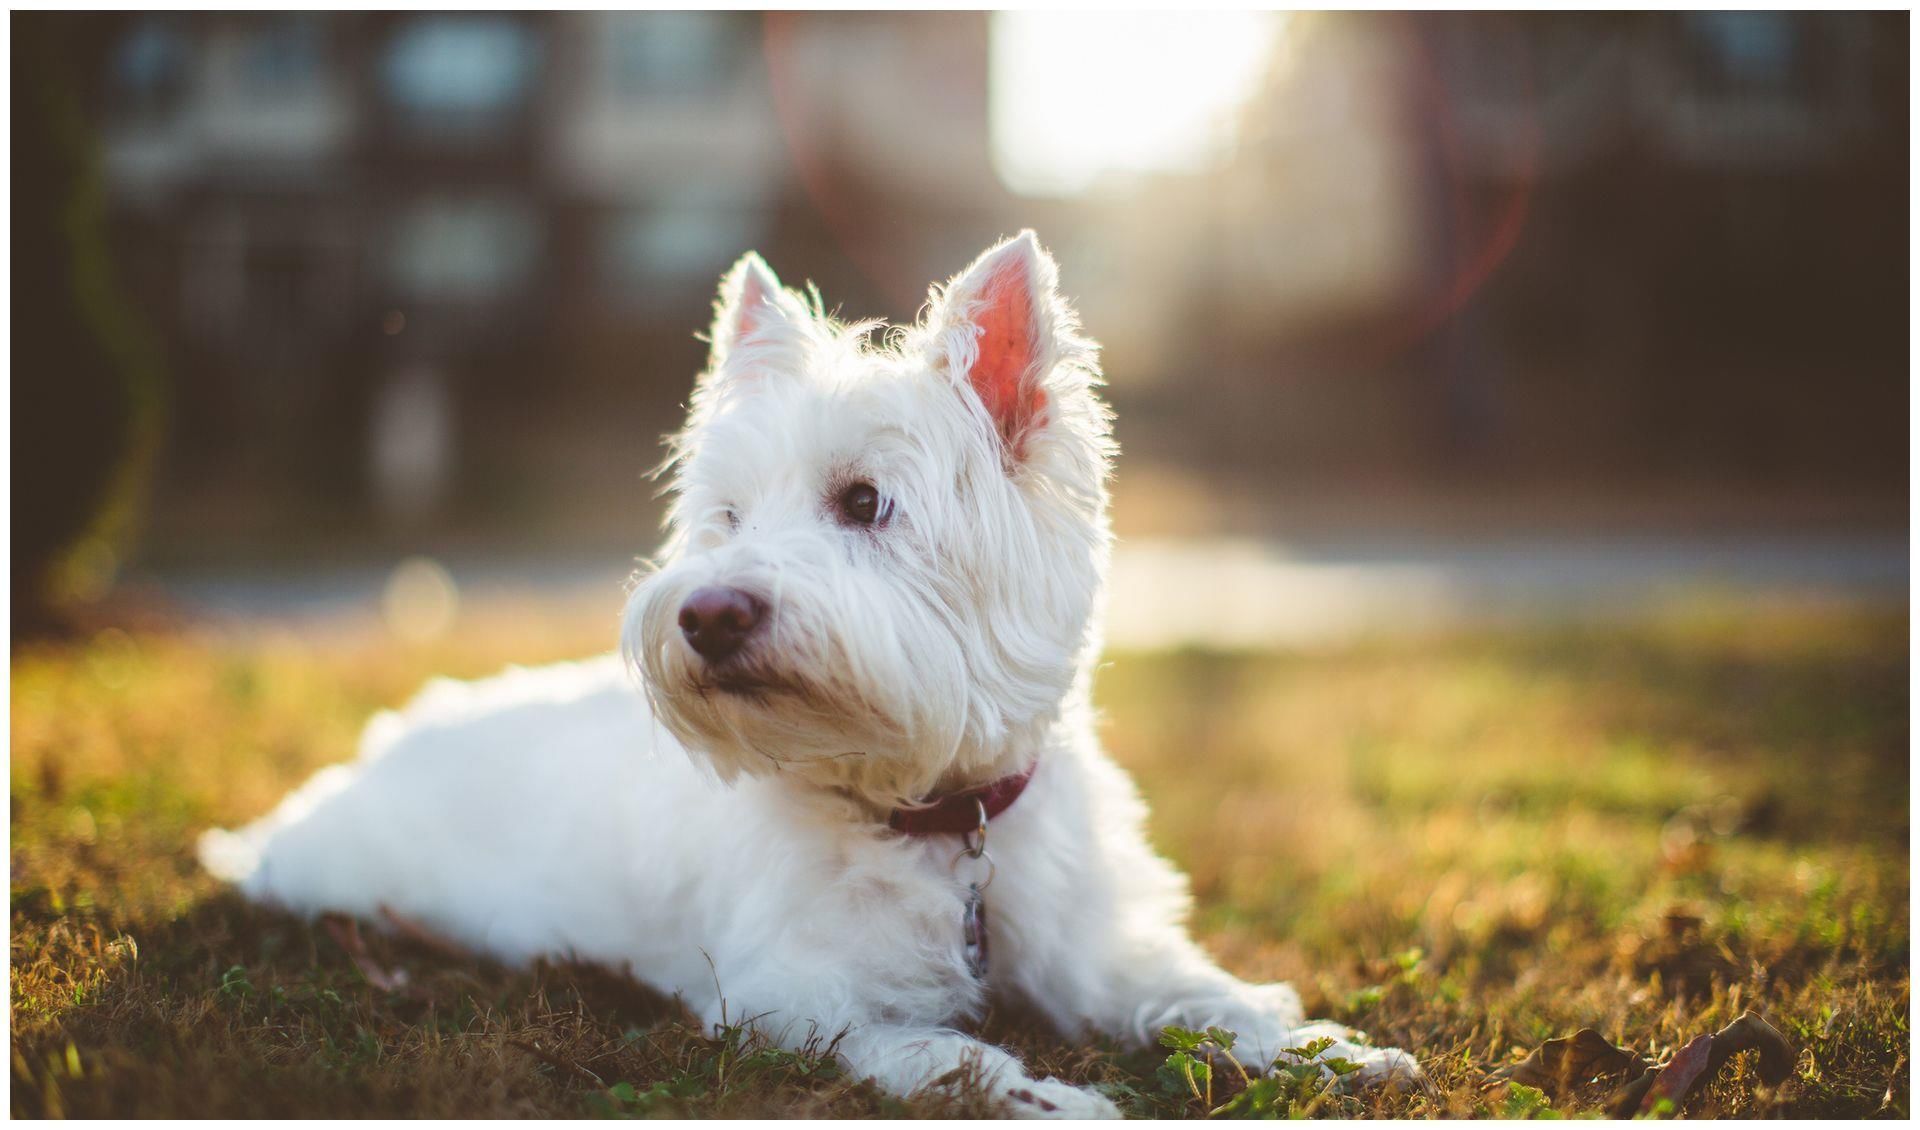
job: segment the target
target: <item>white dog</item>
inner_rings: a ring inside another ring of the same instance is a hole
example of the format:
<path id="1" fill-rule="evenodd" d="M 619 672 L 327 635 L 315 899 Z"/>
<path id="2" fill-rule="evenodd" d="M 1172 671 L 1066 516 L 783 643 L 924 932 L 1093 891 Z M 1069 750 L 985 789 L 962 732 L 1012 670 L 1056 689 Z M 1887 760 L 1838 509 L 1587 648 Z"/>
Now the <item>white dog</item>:
<path id="1" fill-rule="evenodd" d="M 644 697 L 615 658 L 428 687 L 410 706 L 372 721 L 357 762 L 325 770 L 245 831 L 208 833 L 201 856 L 253 898 L 305 912 L 392 913 L 509 962 L 563 954 L 628 969 L 713 1023 L 728 1014 L 789 1045 L 835 1034 L 846 1069 L 900 1095 L 980 1071 L 1010 1114 L 1111 1117 L 1117 1108 L 1098 1092 L 1028 1075 L 1014 1056 L 955 1029 L 997 992 L 1023 997 L 1067 1034 L 1099 1033 L 1139 1047 L 1168 1025 L 1229 1027 L 1263 1064 L 1310 1037 L 1332 1033 L 1369 1082 L 1419 1073 L 1405 1052 L 1354 1045 L 1345 1029 L 1303 1024 L 1299 996 L 1285 984 L 1250 985 L 1221 970 L 1188 936 L 1186 880 L 1147 845 L 1137 791 L 1098 746 L 1088 699 L 1108 556 L 1109 414 L 1096 396 L 1097 352 L 1056 290 L 1056 268 L 1030 232 L 994 247 L 933 298 L 920 324 L 873 341 L 876 324 L 840 325 L 787 289 L 750 253 L 726 277 L 688 425 L 672 443 L 673 497 L 668 544 L 627 603 L 622 651 Z"/>

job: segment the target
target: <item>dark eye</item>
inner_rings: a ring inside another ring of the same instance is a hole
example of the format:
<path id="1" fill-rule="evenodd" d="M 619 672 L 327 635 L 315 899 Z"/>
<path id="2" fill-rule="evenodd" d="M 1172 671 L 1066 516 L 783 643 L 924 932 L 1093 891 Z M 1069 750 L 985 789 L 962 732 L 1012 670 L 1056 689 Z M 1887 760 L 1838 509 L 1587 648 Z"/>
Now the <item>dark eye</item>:
<path id="1" fill-rule="evenodd" d="M 839 512 L 843 519 L 850 523 L 868 526 L 874 525 L 884 517 L 886 509 L 876 488 L 871 483 L 859 482 L 844 489 L 838 499 Z"/>
<path id="2" fill-rule="evenodd" d="M 740 522 L 738 514 L 733 508 L 727 508 L 724 512 L 725 520 L 730 530 L 738 530 L 740 526 Z"/>

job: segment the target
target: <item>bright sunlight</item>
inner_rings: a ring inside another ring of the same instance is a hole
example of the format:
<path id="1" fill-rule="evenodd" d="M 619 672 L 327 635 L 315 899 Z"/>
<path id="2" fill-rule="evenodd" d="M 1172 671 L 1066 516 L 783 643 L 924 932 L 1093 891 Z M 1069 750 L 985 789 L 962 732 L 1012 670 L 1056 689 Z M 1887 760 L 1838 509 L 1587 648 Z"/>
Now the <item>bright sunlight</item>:
<path id="1" fill-rule="evenodd" d="M 992 25 L 992 129 L 996 169 L 1011 190 L 1028 195 L 1073 195 L 1083 192 L 1105 174 L 1187 170 L 1200 167 L 1230 140 L 1234 113 L 1257 86 L 1285 24 L 1286 15 L 1267 12 L 1115 13 L 1068 11 L 997 12 Z"/>

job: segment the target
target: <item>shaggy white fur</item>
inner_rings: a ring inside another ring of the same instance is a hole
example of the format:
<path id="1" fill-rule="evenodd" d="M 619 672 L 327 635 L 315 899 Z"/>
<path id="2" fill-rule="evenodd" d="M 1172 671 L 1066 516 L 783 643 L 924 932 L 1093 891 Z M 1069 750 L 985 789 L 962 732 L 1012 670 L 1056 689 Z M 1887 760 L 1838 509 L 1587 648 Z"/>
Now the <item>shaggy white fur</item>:
<path id="1" fill-rule="evenodd" d="M 1068 1034 L 1095 1032 L 1140 1046 L 1166 1025 L 1230 1027 L 1261 1062 L 1317 1035 L 1334 1035 L 1368 1081 L 1419 1075 L 1406 1053 L 1362 1046 L 1344 1029 L 1307 1024 L 1291 987 L 1244 983 L 1218 968 L 1188 936 L 1186 880 L 1146 844 L 1143 807 L 1128 777 L 1099 750 L 1088 701 L 1110 542 L 1105 481 L 1112 453 L 1108 413 L 1096 396 L 1097 355 L 1057 290 L 1055 265 L 1029 232 L 993 248 L 933 298 L 919 323 L 875 341 L 877 324 L 836 325 L 748 254 L 723 280 L 708 365 L 670 459 L 674 497 L 666 548 L 630 593 L 619 659 L 512 672 L 477 683 L 434 682 L 407 708 L 371 722 L 358 761 L 324 770 L 252 827 L 205 837 L 202 859 L 252 897 L 305 912 L 392 913 L 510 962 L 563 953 L 628 969 L 712 1022 L 743 1017 L 785 1044 L 834 1035 L 847 1069 L 905 1095 L 974 1065 L 1015 1115 L 1085 1117 L 1117 1113 L 1098 1092 L 1030 1077 L 1012 1055 L 956 1030 L 995 992 L 1021 996 Z M 952 836 L 906 837 L 886 830 L 889 809 L 1032 767 L 1030 787 L 989 829 L 996 874 L 985 893 L 992 960 L 985 984 L 969 974 L 960 922 L 972 872 Z M 697 590 L 747 593 L 760 613 L 738 650 L 717 658 L 696 650 L 682 613 Z M 842 502 L 856 486 L 879 497 L 869 521 Z"/>

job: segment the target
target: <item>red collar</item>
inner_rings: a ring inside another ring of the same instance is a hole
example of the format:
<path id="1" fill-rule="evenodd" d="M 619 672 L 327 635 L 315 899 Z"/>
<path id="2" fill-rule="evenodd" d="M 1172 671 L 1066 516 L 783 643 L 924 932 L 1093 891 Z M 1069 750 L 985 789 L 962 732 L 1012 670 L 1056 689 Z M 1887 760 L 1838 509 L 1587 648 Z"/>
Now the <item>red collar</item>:
<path id="1" fill-rule="evenodd" d="M 910 836 L 969 833 L 975 831 L 980 823 L 982 809 L 988 819 L 996 817 L 1014 803 L 1031 780 L 1036 766 L 1030 766 L 1023 772 L 998 779 L 984 786 L 928 799 L 920 805 L 892 810 L 888 822 L 890 828 Z"/>

